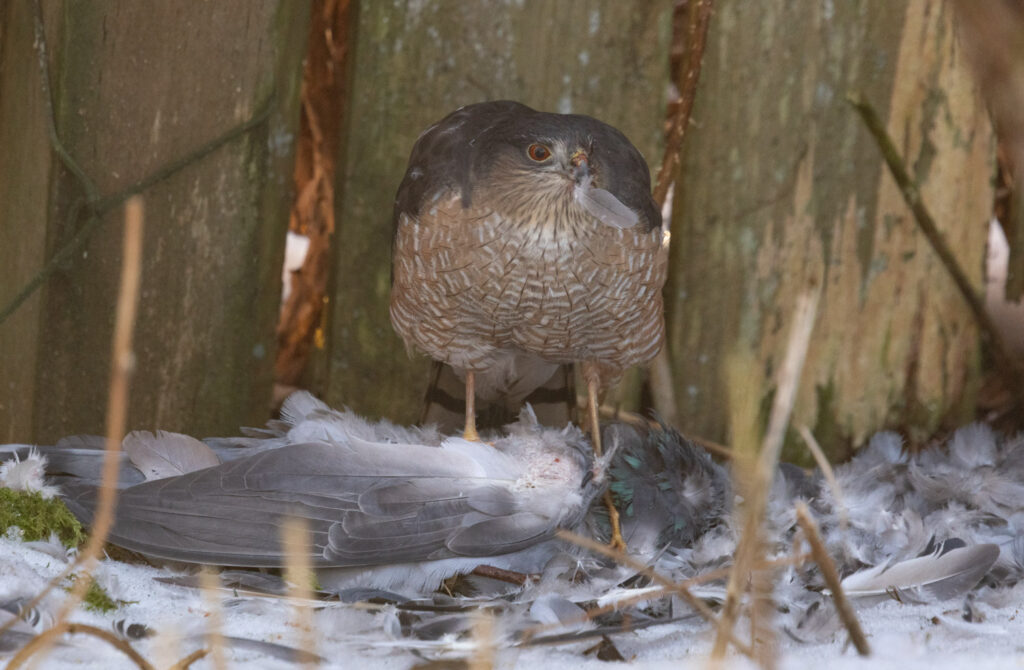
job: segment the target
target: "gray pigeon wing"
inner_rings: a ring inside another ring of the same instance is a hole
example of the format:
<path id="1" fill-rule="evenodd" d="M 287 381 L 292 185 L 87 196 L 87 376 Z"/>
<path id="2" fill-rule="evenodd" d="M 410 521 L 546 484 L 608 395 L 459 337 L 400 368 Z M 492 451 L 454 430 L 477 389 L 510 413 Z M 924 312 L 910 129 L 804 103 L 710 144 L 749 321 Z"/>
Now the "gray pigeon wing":
<path id="1" fill-rule="evenodd" d="M 530 515 L 530 521 L 515 514 L 515 498 L 499 492 L 501 482 L 483 477 L 467 477 L 470 468 L 464 456 L 429 447 L 400 448 L 377 444 L 372 453 L 324 443 L 306 443 L 264 452 L 185 475 L 147 482 L 122 491 L 111 541 L 126 548 L 163 559 L 237 566 L 281 566 L 284 557 L 278 541 L 281 526 L 289 516 L 306 520 L 312 536 L 311 559 L 316 567 L 349 567 L 513 551 L 541 539 L 542 518 Z M 69 508 L 84 519 L 95 502 L 95 488 L 81 487 L 69 491 Z"/>
<path id="2" fill-rule="evenodd" d="M 246 467 L 253 467 L 252 459 L 240 459 L 226 464 L 176 477 L 148 482 L 123 490 L 119 497 L 116 519 L 109 541 L 128 549 L 163 559 L 246 567 L 274 567 L 283 564 L 283 553 L 279 541 L 281 527 L 289 517 L 306 520 L 311 534 L 313 560 L 318 563 L 331 524 L 340 520 L 345 509 L 355 507 L 354 500 L 304 493 L 300 487 L 293 490 L 265 488 L 267 477 L 257 476 L 258 484 L 246 480 Z M 88 522 L 95 504 L 96 489 L 90 486 L 66 487 L 68 508 L 78 517 Z M 315 465 L 322 455 L 315 449 L 302 449 L 319 445 L 298 445 L 291 457 L 296 468 Z"/>

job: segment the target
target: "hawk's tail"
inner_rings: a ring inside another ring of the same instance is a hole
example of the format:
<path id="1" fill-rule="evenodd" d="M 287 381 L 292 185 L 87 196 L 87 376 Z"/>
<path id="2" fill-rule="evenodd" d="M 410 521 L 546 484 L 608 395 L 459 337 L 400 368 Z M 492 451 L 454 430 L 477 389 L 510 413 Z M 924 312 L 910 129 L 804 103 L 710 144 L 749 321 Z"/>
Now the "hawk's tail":
<path id="1" fill-rule="evenodd" d="M 465 384 L 456 375 L 451 367 L 435 360 L 431 369 L 431 378 L 427 391 L 424 410 L 420 420 L 422 424 L 435 423 L 443 433 L 462 432 L 465 419 Z M 560 427 L 576 420 L 576 400 L 573 368 L 570 363 L 558 366 L 549 379 L 527 395 L 525 402 L 532 406 L 540 423 L 547 426 Z M 501 402 L 484 403 L 477 397 L 477 428 L 481 431 L 498 428 L 516 420 L 521 408 L 517 403 Z"/>

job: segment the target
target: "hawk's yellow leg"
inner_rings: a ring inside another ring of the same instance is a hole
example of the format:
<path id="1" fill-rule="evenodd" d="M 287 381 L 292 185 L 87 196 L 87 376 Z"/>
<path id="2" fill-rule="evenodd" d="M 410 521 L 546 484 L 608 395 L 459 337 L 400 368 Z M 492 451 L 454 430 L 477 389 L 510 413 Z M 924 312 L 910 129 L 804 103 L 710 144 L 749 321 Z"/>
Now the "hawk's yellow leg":
<path id="1" fill-rule="evenodd" d="M 466 371 L 465 418 L 464 439 L 472 441 L 480 441 L 475 422 L 475 390 L 474 373 L 471 369 Z"/>
<path id="2" fill-rule="evenodd" d="M 595 456 L 601 457 L 602 453 L 598 408 L 599 408 L 597 379 L 588 374 L 587 384 L 588 394 L 588 407 L 590 422 L 590 429 Z M 621 532 L 619 513 L 614 504 L 610 489 L 607 489 L 604 494 L 603 501 L 608 511 L 611 528 L 611 537 L 608 545 L 614 549 L 625 551 L 627 547 Z"/>

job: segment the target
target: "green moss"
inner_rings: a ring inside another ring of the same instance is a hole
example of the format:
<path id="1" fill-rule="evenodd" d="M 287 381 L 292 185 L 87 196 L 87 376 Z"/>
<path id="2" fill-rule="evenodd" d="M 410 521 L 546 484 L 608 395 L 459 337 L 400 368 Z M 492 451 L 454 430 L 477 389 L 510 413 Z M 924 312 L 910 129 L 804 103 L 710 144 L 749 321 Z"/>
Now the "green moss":
<path id="1" fill-rule="evenodd" d="M 89 577 L 89 584 L 82 602 L 83 606 L 86 610 L 100 613 L 107 613 L 118 609 L 121 605 L 125 604 L 124 601 L 115 601 L 93 578 Z M 71 591 L 74 583 L 78 576 L 73 574 L 68 579 L 72 583 L 63 590 L 67 591 Z"/>
<path id="2" fill-rule="evenodd" d="M 77 547 L 85 540 L 82 526 L 60 499 L 46 499 L 38 492 L 26 492 L 0 488 L 0 533 L 5 532 L 14 525 L 22 530 L 24 541 L 46 540 L 53 531 L 66 547 Z"/>

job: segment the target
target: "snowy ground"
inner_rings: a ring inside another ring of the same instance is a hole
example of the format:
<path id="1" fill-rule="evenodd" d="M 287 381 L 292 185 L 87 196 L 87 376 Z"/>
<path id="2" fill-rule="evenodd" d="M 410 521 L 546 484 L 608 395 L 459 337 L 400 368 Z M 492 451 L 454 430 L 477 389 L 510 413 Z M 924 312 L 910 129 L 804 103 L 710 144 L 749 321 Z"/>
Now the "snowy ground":
<path id="1" fill-rule="evenodd" d="M 998 606 L 974 602 L 982 622 L 966 623 L 961 616 L 962 601 L 910 606 L 892 600 L 857 610 L 873 650 L 871 658 L 860 658 L 845 642 L 845 631 L 839 630 L 824 644 L 805 644 L 781 638 L 781 669 L 807 667 L 942 670 L 946 668 L 1024 668 L 1024 585 L 1003 592 Z M 156 582 L 156 578 L 180 574 L 164 569 L 105 561 L 97 577 L 114 598 L 125 602 L 116 611 L 106 614 L 78 611 L 72 620 L 112 630 L 142 623 L 156 632 L 154 636 L 131 643 L 157 667 L 166 667 L 204 644 L 203 635 L 211 620 L 210 607 L 198 590 Z M 338 603 L 320 603 L 313 616 L 317 642 L 316 652 L 329 660 L 323 667 L 409 668 L 428 659 L 446 657 L 446 642 L 423 642 L 419 651 L 411 650 L 412 641 L 387 634 L 397 626 L 396 612 L 391 608 L 375 611 Z M 705 668 L 712 639 L 707 625 L 695 618 L 637 632 L 616 634 L 612 639 L 632 668 Z M 221 603 L 224 634 L 292 647 L 301 647 L 300 629 L 294 624 L 295 610 L 283 601 L 262 597 L 242 598 L 224 591 Z M 0 538 L 0 601 L 32 596 L 67 565 L 63 559 L 13 540 Z M 553 647 L 498 650 L 495 665 L 500 668 L 607 667 L 604 662 L 581 654 L 596 641 Z M 102 641 L 79 635 L 51 652 L 39 668 L 133 668 L 135 664 Z M 296 665 L 262 650 L 229 648 L 228 660 L 234 667 L 287 668 Z M 55 612 L 66 593 L 58 591 L 43 602 L 39 631 L 49 623 L 48 612 Z M 754 667 L 747 659 L 731 656 L 727 667 Z M 207 659 L 194 664 L 195 669 L 214 667 Z"/>

